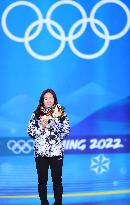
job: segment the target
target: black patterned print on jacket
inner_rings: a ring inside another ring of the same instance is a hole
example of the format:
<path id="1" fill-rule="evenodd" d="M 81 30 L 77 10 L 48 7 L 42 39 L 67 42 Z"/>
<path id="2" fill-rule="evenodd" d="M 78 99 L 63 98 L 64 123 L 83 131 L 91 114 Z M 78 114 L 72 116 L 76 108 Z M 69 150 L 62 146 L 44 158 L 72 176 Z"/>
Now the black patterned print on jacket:
<path id="1" fill-rule="evenodd" d="M 64 151 L 63 142 L 64 139 L 66 135 L 69 135 L 70 129 L 69 121 L 67 116 L 65 112 L 64 115 L 60 120 L 57 117 L 55 120 L 55 124 L 54 126 L 50 126 L 43 129 L 42 126 L 41 121 L 36 118 L 35 113 L 33 113 L 29 122 L 27 132 L 31 138 L 33 138 L 35 142 L 34 145 L 34 155 L 35 157 L 44 156 L 49 157 L 58 156 L 62 156 Z"/>

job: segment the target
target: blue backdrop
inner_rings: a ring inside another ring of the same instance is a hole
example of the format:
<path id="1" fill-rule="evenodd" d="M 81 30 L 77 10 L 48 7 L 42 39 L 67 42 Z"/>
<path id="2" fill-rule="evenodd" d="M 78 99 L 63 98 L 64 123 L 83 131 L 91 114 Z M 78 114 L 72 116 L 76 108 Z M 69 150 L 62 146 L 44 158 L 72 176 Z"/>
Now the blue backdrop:
<path id="1" fill-rule="evenodd" d="M 46 1 L 38 0 L 20 1 L 12 0 L 8 1 L 0 1 L 0 17 L 1 21 L 0 30 L 0 55 L 1 53 L 0 70 L 1 93 L 0 102 L 0 189 L 0 199 L 2 204 L 31 204 L 33 203 L 38 204 L 37 192 L 37 179 L 33 157 L 33 141 L 27 135 L 26 131 L 29 119 L 37 104 L 42 91 L 47 88 L 53 88 L 57 94 L 59 103 L 66 107 L 66 111 L 70 120 L 71 128 L 70 136 L 64 140 L 65 153 L 64 174 L 64 185 L 65 189 L 64 200 L 64 204 L 77 204 L 81 205 L 82 203 L 99 204 L 130 204 L 130 175 L 128 162 L 130 158 L 130 69 L 130 54 L 130 4 L 129 0 L 95 0 L 91 1 L 83 0 L 61 0 L 63 1 L 51 0 Z M 49 193 L 52 194 L 51 180 L 49 178 Z M 53 200 L 50 194 L 50 202 Z"/>

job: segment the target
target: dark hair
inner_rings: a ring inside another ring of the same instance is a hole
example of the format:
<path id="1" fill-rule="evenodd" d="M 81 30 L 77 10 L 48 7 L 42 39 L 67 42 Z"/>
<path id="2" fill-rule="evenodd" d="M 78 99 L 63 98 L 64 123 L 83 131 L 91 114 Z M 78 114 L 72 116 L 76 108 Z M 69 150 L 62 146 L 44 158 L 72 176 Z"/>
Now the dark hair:
<path id="1" fill-rule="evenodd" d="M 47 93 L 51 93 L 53 95 L 54 99 L 54 103 L 55 105 L 59 103 L 58 102 L 56 94 L 54 91 L 54 90 L 47 88 L 49 89 L 44 90 L 41 95 L 39 101 L 39 103 L 35 111 L 34 112 L 37 119 L 39 119 L 39 118 L 41 114 L 41 107 L 44 107 L 44 101 L 43 98 L 44 100 L 44 95 Z"/>

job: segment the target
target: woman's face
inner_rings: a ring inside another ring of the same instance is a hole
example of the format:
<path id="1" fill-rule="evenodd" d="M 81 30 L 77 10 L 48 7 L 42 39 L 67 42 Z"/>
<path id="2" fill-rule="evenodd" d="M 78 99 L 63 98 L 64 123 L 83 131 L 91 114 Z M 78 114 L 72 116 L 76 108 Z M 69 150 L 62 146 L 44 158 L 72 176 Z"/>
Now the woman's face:
<path id="1" fill-rule="evenodd" d="M 43 98 L 44 102 L 44 105 L 46 108 L 51 107 L 54 103 L 54 98 L 52 94 L 48 92 L 44 95 L 44 100 Z"/>

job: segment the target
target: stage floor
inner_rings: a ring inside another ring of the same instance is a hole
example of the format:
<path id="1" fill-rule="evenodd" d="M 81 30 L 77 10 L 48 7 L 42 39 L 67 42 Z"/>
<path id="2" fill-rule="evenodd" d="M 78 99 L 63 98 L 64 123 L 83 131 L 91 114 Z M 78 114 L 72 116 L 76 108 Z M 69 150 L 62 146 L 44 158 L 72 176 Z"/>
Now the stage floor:
<path id="1" fill-rule="evenodd" d="M 80 155 L 72 154 L 66 154 L 64 158 L 63 173 L 63 185 L 64 187 L 63 204 L 70 205 L 130 205 L 130 169 L 128 164 L 126 163 L 130 161 L 130 154 L 84 154 Z M 40 204 L 38 196 L 37 187 L 37 175 L 35 167 L 35 163 L 34 159 L 32 155 L 22 156 L 0 156 L 0 205 L 38 205 Z M 54 201 L 53 196 L 52 184 L 50 171 L 49 169 L 48 192 L 48 199 L 51 205 L 52 205 Z"/>

